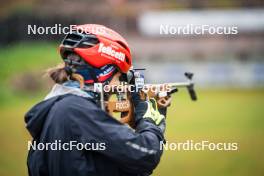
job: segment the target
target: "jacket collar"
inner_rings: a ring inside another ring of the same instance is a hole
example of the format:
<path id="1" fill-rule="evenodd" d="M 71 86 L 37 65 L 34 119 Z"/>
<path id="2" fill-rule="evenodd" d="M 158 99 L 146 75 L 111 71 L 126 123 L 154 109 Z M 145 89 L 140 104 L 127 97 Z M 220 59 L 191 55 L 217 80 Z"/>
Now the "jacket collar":
<path id="1" fill-rule="evenodd" d="M 84 91 L 79 88 L 79 83 L 76 81 L 68 81 L 63 84 L 55 84 L 52 89 L 44 99 L 45 100 L 49 99 L 53 97 L 67 94 L 71 94 L 88 98 L 93 98 L 92 94 L 89 93 Z"/>

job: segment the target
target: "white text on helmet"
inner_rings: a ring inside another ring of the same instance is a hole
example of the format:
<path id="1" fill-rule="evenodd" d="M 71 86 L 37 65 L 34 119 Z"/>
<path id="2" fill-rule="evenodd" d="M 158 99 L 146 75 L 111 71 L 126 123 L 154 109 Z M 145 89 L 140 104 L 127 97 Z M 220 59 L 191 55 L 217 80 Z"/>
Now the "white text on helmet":
<path id="1" fill-rule="evenodd" d="M 100 42 L 98 52 L 101 53 L 103 53 L 113 57 L 121 61 L 124 61 L 125 59 L 125 54 L 123 52 L 119 52 L 115 50 L 110 46 L 105 46 L 103 45 L 105 44 L 101 43 Z"/>

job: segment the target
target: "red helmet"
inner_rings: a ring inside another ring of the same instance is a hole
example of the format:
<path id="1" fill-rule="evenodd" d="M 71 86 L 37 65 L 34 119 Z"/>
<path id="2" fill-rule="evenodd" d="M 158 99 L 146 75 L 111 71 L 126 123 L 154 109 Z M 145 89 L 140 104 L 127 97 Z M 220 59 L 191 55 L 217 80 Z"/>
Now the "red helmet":
<path id="1" fill-rule="evenodd" d="M 132 60 L 130 50 L 128 45 L 125 39 L 120 35 L 116 32 L 102 25 L 92 24 L 86 24 L 84 25 L 80 25 L 75 27 L 75 32 L 69 34 L 65 37 L 60 46 L 60 52 L 63 59 L 66 59 L 68 54 L 73 52 L 77 54 L 86 62 L 91 66 L 96 68 L 100 68 L 106 65 L 115 65 L 122 73 L 126 73 L 130 68 L 132 64 Z"/>

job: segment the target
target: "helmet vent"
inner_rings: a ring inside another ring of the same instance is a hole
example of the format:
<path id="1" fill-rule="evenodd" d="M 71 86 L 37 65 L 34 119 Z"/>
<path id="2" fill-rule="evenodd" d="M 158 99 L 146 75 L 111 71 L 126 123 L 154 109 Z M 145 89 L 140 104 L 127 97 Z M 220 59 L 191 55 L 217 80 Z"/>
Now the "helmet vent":
<path id="1" fill-rule="evenodd" d="M 122 42 L 120 41 L 116 41 L 116 42 L 128 51 L 129 51 L 128 47 Z"/>
<path id="2" fill-rule="evenodd" d="M 78 43 L 81 41 L 82 37 L 82 36 L 72 33 L 73 34 L 68 34 L 63 41 L 62 44 L 69 47 L 73 47 Z"/>
<path id="3" fill-rule="evenodd" d="M 92 47 L 97 44 L 99 43 L 99 41 L 95 36 L 89 35 L 89 37 L 85 37 L 82 41 L 78 46 L 78 47 L 83 48 L 87 48 Z"/>
<path id="4" fill-rule="evenodd" d="M 82 36 L 75 33 L 72 33 L 68 35 L 67 38 L 68 39 L 69 39 L 73 40 L 78 41 L 82 39 Z"/>
<path id="5" fill-rule="evenodd" d="M 130 65 L 130 61 L 128 57 L 125 57 L 126 63 Z"/>
<path id="6" fill-rule="evenodd" d="M 62 44 L 68 47 L 72 47 L 85 48 L 89 48 L 99 43 L 99 41 L 96 36 L 91 34 L 81 33 L 76 32 L 74 33 L 68 34 L 63 41 Z"/>
<path id="7" fill-rule="evenodd" d="M 70 40 L 65 40 L 63 43 L 63 45 L 68 46 L 74 46 L 77 42 Z"/>

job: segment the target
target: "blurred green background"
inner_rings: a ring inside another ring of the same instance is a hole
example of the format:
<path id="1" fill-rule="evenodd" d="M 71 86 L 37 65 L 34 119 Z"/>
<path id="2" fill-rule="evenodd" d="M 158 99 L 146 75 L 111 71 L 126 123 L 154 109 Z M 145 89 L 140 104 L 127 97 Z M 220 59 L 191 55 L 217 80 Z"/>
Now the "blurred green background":
<path id="1" fill-rule="evenodd" d="M 70 1 L 52 0 L 12 0 L 1 2 L 0 11 L 0 161 L 0 176 L 23 176 L 27 175 L 26 159 L 27 155 L 27 143 L 31 138 L 25 127 L 24 114 L 35 104 L 42 100 L 52 87 L 52 82 L 45 76 L 45 70 L 61 62 L 60 56 L 57 49 L 60 41 L 64 35 L 27 35 L 27 25 L 52 26 L 57 23 L 65 26 L 72 24 L 97 23 L 106 25 L 121 33 L 127 40 L 130 45 L 135 65 L 139 67 L 147 67 L 146 76 L 149 82 L 165 82 L 182 80 L 184 71 L 194 71 L 197 85 L 198 102 L 192 102 L 184 88 L 174 95 L 172 105 L 168 111 L 166 138 L 169 143 L 191 140 L 198 142 L 205 140 L 212 142 L 238 143 L 238 151 L 165 151 L 160 163 L 154 172 L 153 176 L 195 175 L 244 176 L 249 175 L 264 176 L 264 156 L 263 152 L 264 144 L 264 107 L 264 28 L 262 20 L 264 16 L 264 2 L 260 0 L 215 0 L 211 1 L 197 0 L 176 1 L 172 0 L 109 0 L 105 1 L 83 0 Z M 188 17 L 195 17 L 196 21 L 210 20 L 210 16 L 217 15 L 224 24 L 235 18 L 234 24 L 240 26 L 238 35 L 194 35 L 161 36 L 152 28 L 151 24 L 161 25 L 165 19 L 176 24 L 181 21 L 178 17 L 184 14 Z M 208 13 L 204 18 L 198 17 L 200 11 Z M 161 13 L 161 18 L 154 15 Z M 241 23 L 241 16 L 246 17 Z M 235 14 L 229 16 L 224 14 Z"/>
<path id="2" fill-rule="evenodd" d="M 261 89 L 198 89 L 199 102 L 191 102 L 185 89 L 174 95 L 174 99 L 171 107 L 168 113 L 166 139 L 170 142 L 184 142 L 187 140 L 193 140 L 197 142 L 203 140 L 207 140 L 211 142 L 237 142 L 239 147 L 238 151 L 165 151 L 160 164 L 153 175 L 245 175 L 264 175 L 264 170 L 263 163 L 264 159 L 263 150 L 264 143 L 263 139 L 264 135 L 263 121 L 264 108 L 263 110 L 264 90 Z M 49 90 L 44 85 L 45 89 L 36 91 L 30 90 L 31 88 L 17 80 L 23 81 L 26 75 L 30 75 L 31 81 L 47 82 L 45 78 L 38 74 L 43 73 L 46 68 L 60 62 L 60 59 L 56 49 L 56 43 L 20 43 L 0 50 L 1 59 L 0 72 L 1 87 L 0 96 L 0 116 L 2 121 L 0 131 L 0 176 L 19 175 L 27 175 L 26 165 L 27 147 L 27 141 L 31 139 L 25 128 L 24 120 L 23 116 L 28 109 L 38 102 L 42 100 Z"/>

